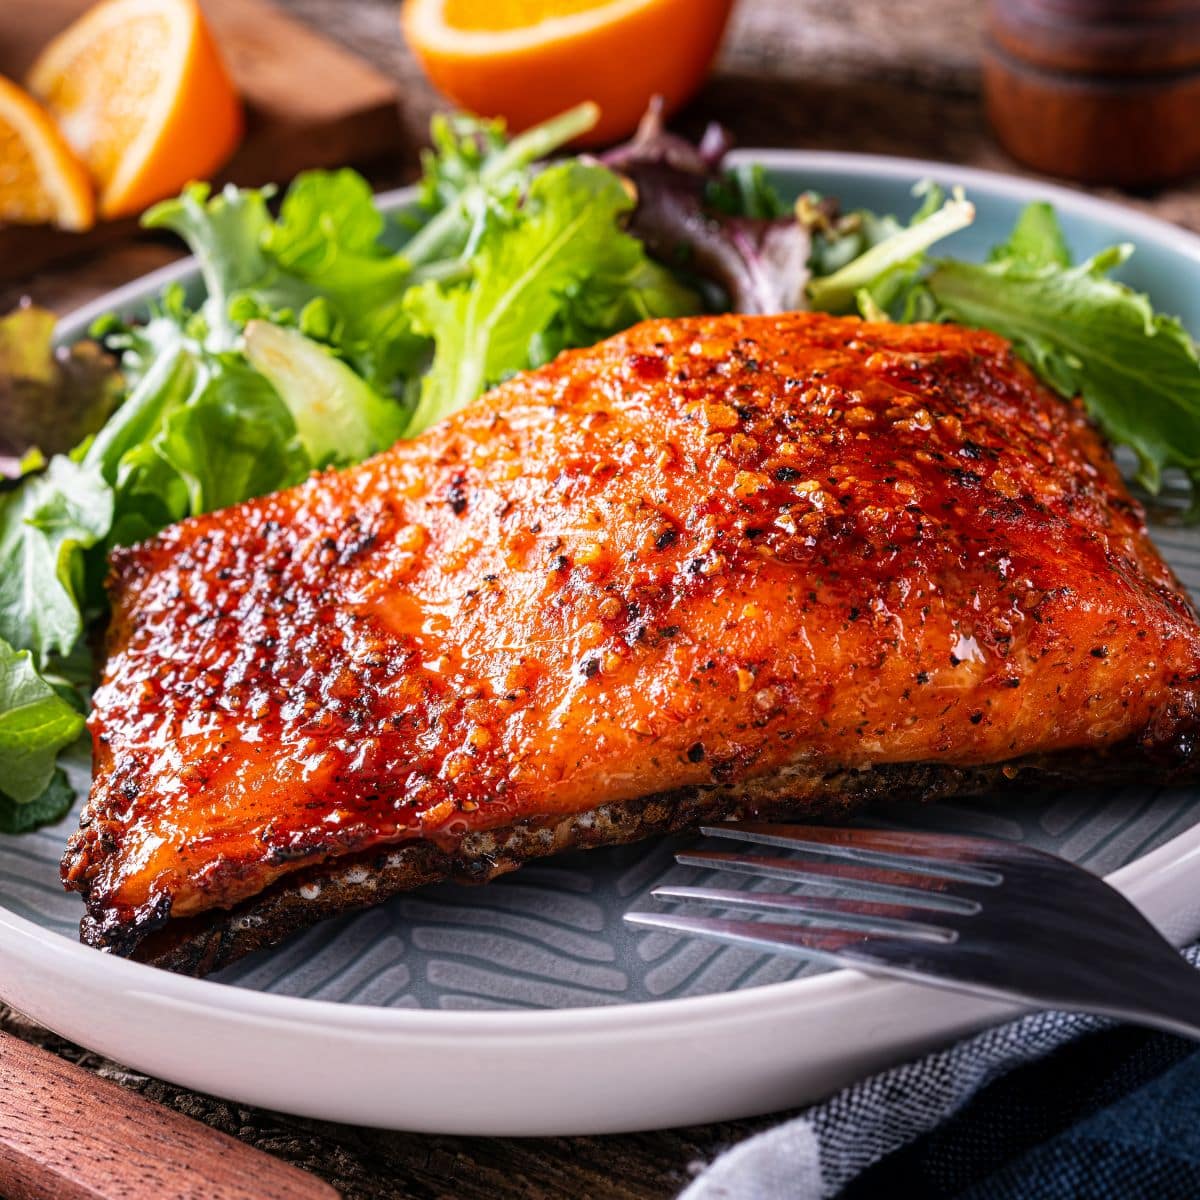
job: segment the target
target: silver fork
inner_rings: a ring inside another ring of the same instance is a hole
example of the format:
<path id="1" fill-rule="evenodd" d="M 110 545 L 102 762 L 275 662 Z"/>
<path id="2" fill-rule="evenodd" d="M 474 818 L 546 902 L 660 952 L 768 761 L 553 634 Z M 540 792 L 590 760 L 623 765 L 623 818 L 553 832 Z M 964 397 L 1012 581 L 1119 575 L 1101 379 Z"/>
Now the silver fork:
<path id="1" fill-rule="evenodd" d="M 1100 878 L 1061 858 L 1018 844 L 946 834 L 742 822 L 702 828 L 704 835 L 819 855 L 818 861 L 695 850 L 676 855 L 679 864 L 856 891 L 856 896 L 803 895 L 682 886 L 659 886 L 650 894 L 658 899 L 696 902 L 721 909 L 749 908 L 787 914 L 796 924 L 667 913 L 630 912 L 624 918 L 631 923 L 801 957 L 815 957 L 864 971 L 1046 1008 L 1074 1010 L 1114 1017 L 1200 1039 L 1200 976 L 1133 905 Z"/>

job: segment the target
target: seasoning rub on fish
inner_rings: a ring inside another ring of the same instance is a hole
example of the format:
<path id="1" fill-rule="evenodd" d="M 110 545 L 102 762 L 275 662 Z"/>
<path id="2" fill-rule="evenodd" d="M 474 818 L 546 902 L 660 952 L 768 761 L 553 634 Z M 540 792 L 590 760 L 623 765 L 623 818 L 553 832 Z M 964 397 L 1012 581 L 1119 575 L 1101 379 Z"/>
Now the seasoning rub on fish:
<path id="1" fill-rule="evenodd" d="M 535 855 L 622 841 L 740 813 L 838 816 L 866 798 L 976 793 L 1015 777 L 1194 773 L 1200 631 L 1192 606 L 1154 548 L 1102 440 L 1081 411 L 1043 388 L 1000 337 L 943 325 L 905 326 L 794 314 L 652 322 L 509 381 L 428 432 L 346 472 L 318 474 L 298 488 L 185 522 L 113 558 L 108 659 L 92 717 L 96 768 L 90 801 L 64 858 L 63 879 L 86 898 L 85 942 L 199 973 L 324 917 L 442 877 L 485 880 Z"/>

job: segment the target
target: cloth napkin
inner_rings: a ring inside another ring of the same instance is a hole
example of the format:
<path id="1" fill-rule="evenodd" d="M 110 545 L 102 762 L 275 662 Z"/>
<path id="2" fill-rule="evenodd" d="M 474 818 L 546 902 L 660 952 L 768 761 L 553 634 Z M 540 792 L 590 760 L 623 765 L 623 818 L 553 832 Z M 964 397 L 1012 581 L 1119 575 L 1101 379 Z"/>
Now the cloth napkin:
<path id="1" fill-rule="evenodd" d="M 1185 1039 L 1077 1014 L 1047 1012 L 1030 1015 L 854 1085 L 800 1115 L 725 1152 L 687 1188 L 680 1200 L 861 1200 L 881 1196 L 950 1200 L 1192 1200 L 1200 1195 L 1200 1049 Z M 1192 966 L 1200 965 L 1200 943 L 1186 951 Z"/>

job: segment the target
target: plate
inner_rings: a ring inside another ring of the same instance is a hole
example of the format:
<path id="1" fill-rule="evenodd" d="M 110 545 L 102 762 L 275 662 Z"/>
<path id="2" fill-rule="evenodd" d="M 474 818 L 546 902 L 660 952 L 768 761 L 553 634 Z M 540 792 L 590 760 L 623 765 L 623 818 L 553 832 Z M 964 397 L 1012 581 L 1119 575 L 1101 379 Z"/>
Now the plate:
<path id="1" fill-rule="evenodd" d="M 704 882 L 706 873 L 673 866 L 673 843 L 665 841 L 548 859 L 479 890 L 441 885 L 329 923 L 201 982 L 103 955 L 74 941 L 80 902 L 57 887 L 57 861 L 73 818 L 58 828 L 0 842 L 0 993 L 10 1003 L 68 1038 L 155 1076 L 242 1102 L 313 1117 L 400 1129 L 479 1135 L 556 1135 L 628 1131 L 732 1118 L 799 1105 L 869 1072 L 1015 1013 L 1012 1007 L 930 989 L 626 928 L 621 913 L 652 904 L 646 893 L 659 882 Z M 1123 277 L 1200 332 L 1200 239 L 1138 213 L 1065 189 L 942 164 L 854 155 L 746 151 L 739 159 L 761 162 L 788 192 L 811 188 L 841 197 L 844 204 L 907 214 L 915 205 L 909 190 L 921 178 L 965 186 L 978 208 L 978 221 L 946 247 L 963 257 L 979 257 L 1006 233 L 1023 203 L 1042 197 L 1056 204 L 1077 257 L 1124 239 L 1138 244 Z M 872 815 L 886 823 L 977 832 L 1043 846 L 1106 874 L 1178 942 L 1200 933 L 1200 793 L 1128 788 L 1111 792 L 887 808 Z M 80 337 L 101 311 L 136 313 L 169 280 L 197 287 L 197 270 L 186 261 L 120 289 L 62 322 L 62 338 Z M 1200 594 L 1200 533 L 1160 525 L 1155 538 L 1186 584 Z M 401 209 L 412 196 L 402 191 L 381 198 L 388 209 Z M 86 761 L 74 762 L 75 780 L 86 782 Z"/>

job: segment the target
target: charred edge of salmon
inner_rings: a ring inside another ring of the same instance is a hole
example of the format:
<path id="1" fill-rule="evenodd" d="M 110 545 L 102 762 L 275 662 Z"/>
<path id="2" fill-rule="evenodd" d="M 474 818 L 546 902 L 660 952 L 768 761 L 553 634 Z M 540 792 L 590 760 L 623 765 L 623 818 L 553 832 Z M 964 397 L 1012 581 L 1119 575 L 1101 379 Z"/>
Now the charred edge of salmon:
<path id="1" fill-rule="evenodd" d="M 201 976 L 224 967 L 246 954 L 274 945 L 326 918 L 376 905 L 396 894 L 439 881 L 482 883 L 513 870 L 529 860 L 566 851 L 621 844 L 692 828 L 700 823 L 745 817 L 832 820 L 874 800 L 933 800 L 977 794 L 1011 786 L 1019 778 L 1021 787 L 1100 780 L 1146 779 L 1148 772 L 1165 781 L 1197 771 L 1195 761 L 1155 762 L 1136 752 L 1123 755 L 1066 752 L 1006 763 L 965 767 L 926 763 L 884 765 L 862 770 L 800 771 L 726 787 L 670 791 L 551 820 L 529 819 L 499 830 L 468 833 L 449 850 L 426 840 L 341 858 L 299 871 L 231 910 L 220 910 L 172 922 L 165 918 L 154 931 L 107 930 L 90 915 L 80 923 L 83 943 L 182 973 Z"/>

